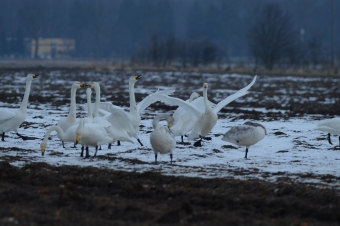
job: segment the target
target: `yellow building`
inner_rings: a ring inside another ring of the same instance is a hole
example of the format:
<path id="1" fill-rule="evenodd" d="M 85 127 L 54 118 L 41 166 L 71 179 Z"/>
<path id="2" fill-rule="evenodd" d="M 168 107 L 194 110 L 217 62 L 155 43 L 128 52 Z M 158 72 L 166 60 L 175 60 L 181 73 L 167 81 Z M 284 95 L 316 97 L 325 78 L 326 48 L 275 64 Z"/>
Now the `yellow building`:
<path id="1" fill-rule="evenodd" d="M 75 40 L 73 39 L 50 38 L 49 38 L 39 38 L 38 43 L 39 44 L 38 51 L 38 56 L 42 58 L 52 58 L 69 56 L 71 52 L 75 51 Z M 31 40 L 31 53 L 32 57 L 34 55 L 35 47 L 35 40 Z"/>

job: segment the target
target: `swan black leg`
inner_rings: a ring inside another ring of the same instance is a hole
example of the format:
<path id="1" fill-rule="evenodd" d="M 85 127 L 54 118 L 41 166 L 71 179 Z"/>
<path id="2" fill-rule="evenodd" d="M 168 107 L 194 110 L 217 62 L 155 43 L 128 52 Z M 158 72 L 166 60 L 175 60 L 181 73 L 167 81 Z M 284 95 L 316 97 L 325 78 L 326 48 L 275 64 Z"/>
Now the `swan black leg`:
<path id="1" fill-rule="evenodd" d="M 65 148 L 64 143 L 62 140 L 62 144 L 63 148 Z"/>
<path id="2" fill-rule="evenodd" d="M 99 150 L 103 150 L 101 148 L 101 144 L 99 147 Z M 96 151 L 98 147 L 99 146 L 96 146 Z"/>
<path id="3" fill-rule="evenodd" d="M 80 157 L 83 157 L 84 147 L 83 145 L 81 148 L 81 152 Z"/>
<path id="4" fill-rule="evenodd" d="M 4 131 L 2 134 L 2 141 L 6 141 L 4 139 L 5 133 Z"/>
<path id="5" fill-rule="evenodd" d="M 332 144 L 331 139 L 331 135 L 332 134 L 328 133 L 328 141 L 331 145 Z"/>
<path id="6" fill-rule="evenodd" d="M 27 140 L 27 137 L 20 135 L 22 134 L 16 133 L 22 140 Z"/>
<path id="7" fill-rule="evenodd" d="M 340 145 L 340 135 L 339 137 L 339 147 Z"/>
<path id="8" fill-rule="evenodd" d="M 85 158 L 89 158 L 90 157 L 89 152 L 89 147 L 87 145 L 86 150 L 86 154 Z"/>
<path id="9" fill-rule="evenodd" d="M 143 145 L 140 140 L 139 137 L 137 140 L 140 144 L 142 147 Z"/>
<path id="10" fill-rule="evenodd" d="M 183 136 L 182 134 L 181 138 L 181 142 L 184 143 Z"/>
<path id="11" fill-rule="evenodd" d="M 170 156 L 171 162 L 171 166 L 172 164 L 173 154 L 171 152 Z"/>
<path id="12" fill-rule="evenodd" d="M 111 149 L 111 145 L 112 146 L 110 142 L 108 145 L 108 149 Z"/>
<path id="13" fill-rule="evenodd" d="M 94 157 L 96 157 L 98 148 L 98 146 L 95 147 L 95 152 Z M 101 150 L 100 148 L 99 150 Z"/>
<path id="14" fill-rule="evenodd" d="M 73 147 L 70 148 L 76 148 L 76 144 L 75 142 Z"/>
<path id="15" fill-rule="evenodd" d="M 120 146 L 121 144 L 119 140 L 117 142 L 117 146 Z M 142 144 L 142 146 L 143 146 L 143 145 Z"/>
<path id="16" fill-rule="evenodd" d="M 157 164 L 157 154 L 155 154 L 155 164 Z"/>
<path id="17" fill-rule="evenodd" d="M 246 148 L 245 157 L 246 160 L 247 158 L 248 148 Z"/>

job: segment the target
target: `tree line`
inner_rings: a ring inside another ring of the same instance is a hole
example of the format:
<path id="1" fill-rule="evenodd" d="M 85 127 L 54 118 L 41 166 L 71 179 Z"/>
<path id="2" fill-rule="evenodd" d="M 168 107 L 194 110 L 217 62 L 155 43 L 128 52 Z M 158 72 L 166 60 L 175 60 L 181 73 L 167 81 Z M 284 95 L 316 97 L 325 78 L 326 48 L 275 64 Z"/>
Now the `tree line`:
<path id="1" fill-rule="evenodd" d="M 0 0 L 0 57 L 27 57 L 26 47 L 27 41 L 53 37 L 74 39 L 77 46 L 71 57 L 86 58 L 99 58 L 130 59 L 134 63 L 150 64 L 159 67 L 164 67 L 175 63 L 182 67 L 225 63 L 237 60 L 252 61 L 258 66 L 264 66 L 270 69 L 276 66 L 293 66 L 310 65 L 315 66 L 329 61 L 330 55 L 330 27 L 329 5 L 323 0 L 279 0 L 274 2 L 270 0 L 247 0 L 231 1 L 219 0 L 205 1 L 193 0 L 189 1 L 171 0 L 120 0 L 116 1 L 106 0 L 96 1 L 84 0 Z M 335 52 L 340 56 L 339 39 L 340 17 L 335 13 Z M 37 47 L 33 55 L 37 58 Z M 336 1 L 335 8 L 340 5 Z"/>

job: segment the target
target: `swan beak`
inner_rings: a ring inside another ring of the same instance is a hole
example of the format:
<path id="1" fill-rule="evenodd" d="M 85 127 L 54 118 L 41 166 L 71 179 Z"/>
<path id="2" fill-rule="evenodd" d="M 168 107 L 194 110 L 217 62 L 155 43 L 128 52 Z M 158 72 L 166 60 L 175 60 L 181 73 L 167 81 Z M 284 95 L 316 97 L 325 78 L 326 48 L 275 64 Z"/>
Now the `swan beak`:
<path id="1" fill-rule="evenodd" d="M 173 125 L 173 123 L 169 123 L 168 126 L 168 127 L 170 130 Z"/>
<path id="2" fill-rule="evenodd" d="M 137 80 L 142 76 L 140 75 L 136 75 L 133 77 Z"/>
<path id="3" fill-rule="evenodd" d="M 80 82 L 80 84 L 79 82 L 80 87 L 85 87 L 85 85 L 84 84 Z"/>
<path id="4" fill-rule="evenodd" d="M 35 78 L 39 76 L 40 75 L 34 74 L 32 74 L 32 77 Z"/>
<path id="5" fill-rule="evenodd" d="M 208 88 L 208 84 L 206 83 L 204 83 L 203 87 L 206 88 Z"/>
<path id="6" fill-rule="evenodd" d="M 80 140 L 80 136 L 78 135 L 77 134 L 76 139 L 75 145 L 77 145 Z"/>
<path id="7" fill-rule="evenodd" d="M 202 95 L 198 93 L 197 96 L 200 97 Z"/>
<path id="8" fill-rule="evenodd" d="M 86 85 L 89 87 L 92 87 L 92 83 L 90 83 Z"/>
<path id="9" fill-rule="evenodd" d="M 43 156 L 44 156 L 45 149 L 43 148 L 41 148 L 42 157 Z"/>

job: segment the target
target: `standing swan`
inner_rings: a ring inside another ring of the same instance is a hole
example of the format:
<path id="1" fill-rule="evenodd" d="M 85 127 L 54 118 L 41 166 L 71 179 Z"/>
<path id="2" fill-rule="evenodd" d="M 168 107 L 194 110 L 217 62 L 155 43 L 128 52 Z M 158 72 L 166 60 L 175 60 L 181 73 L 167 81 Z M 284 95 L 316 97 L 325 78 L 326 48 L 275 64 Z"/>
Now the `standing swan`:
<path id="1" fill-rule="evenodd" d="M 26 117 L 27 106 L 28 102 L 31 84 L 33 79 L 39 76 L 35 74 L 28 74 L 26 80 L 26 85 L 24 97 L 20 107 L 18 110 L 2 108 L 0 108 L 0 133 L 2 133 L 2 141 L 4 141 L 5 132 L 14 131 L 18 136 L 24 140 L 28 139 L 27 138 L 18 133 L 18 129 L 21 124 L 25 121 Z"/>
<path id="2" fill-rule="evenodd" d="M 65 133 L 69 127 L 73 125 L 76 121 L 76 93 L 77 89 L 84 87 L 84 84 L 80 82 L 76 81 L 74 82 L 73 83 L 71 89 L 71 96 L 70 109 L 67 117 L 61 118 L 58 123 L 57 126 L 59 126 Z M 63 140 L 62 142 L 63 148 L 65 148 Z"/>
<path id="3" fill-rule="evenodd" d="M 247 156 L 248 150 L 250 146 L 255 144 L 264 138 L 267 133 L 265 127 L 259 123 L 255 123 L 247 121 L 242 125 L 232 127 L 229 131 L 224 134 L 222 140 L 232 143 L 239 146 L 246 146 L 245 158 L 247 159 Z"/>
<path id="4" fill-rule="evenodd" d="M 130 108 L 129 112 L 124 111 L 121 107 L 116 106 L 109 102 L 102 102 L 100 105 L 100 109 L 104 110 L 112 114 L 113 117 L 111 118 L 115 122 L 109 121 L 115 124 L 121 128 L 127 131 L 131 137 L 135 137 L 141 146 L 143 145 L 139 138 L 139 126 L 141 119 L 140 115 L 148 106 L 157 101 L 152 95 L 145 97 L 142 101 L 137 104 L 135 98 L 134 87 L 135 83 L 139 80 L 141 75 L 130 76 L 129 83 L 129 88 Z M 165 95 L 169 95 L 175 91 L 173 90 L 165 90 L 161 92 Z M 125 120 L 126 116 L 128 119 L 128 121 Z"/>
<path id="5" fill-rule="evenodd" d="M 245 95 L 250 87 L 255 83 L 257 75 L 255 76 L 252 82 L 248 85 L 242 89 L 220 101 L 217 105 L 212 107 L 211 102 L 209 101 L 207 96 L 208 84 L 206 83 L 203 84 L 203 94 L 205 110 L 202 111 L 200 108 L 184 101 L 178 98 L 175 98 L 159 94 L 152 94 L 159 100 L 170 105 L 177 105 L 181 107 L 187 111 L 195 117 L 196 117 L 196 120 L 190 134 L 188 135 L 188 139 L 191 140 L 198 138 L 201 139 L 195 142 L 194 146 L 201 146 L 201 140 L 212 130 L 215 125 L 217 121 L 218 117 L 217 113 L 224 107 L 231 102 L 240 97 Z"/>
<path id="6" fill-rule="evenodd" d="M 340 118 L 331 118 L 333 119 L 329 119 L 325 120 L 318 125 L 315 129 L 316 130 L 317 130 L 328 133 L 328 141 L 331 145 L 332 144 L 330 134 L 340 135 L 340 122 Z M 339 146 L 340 144 L 340 136 L 339 137 Z"/>
<path id="7" fill-rule="evenodd" d="M 153 124 L 154 131 L 150 134 L 150 142 L 154 151 L 155 155 L 155 162 L 157 165 L 157 155 L 158 153 L 165 154 L 170 153 L 171 165 L 172 163 L 173 151 L 176 147 L 176 143 L 175 139 L 170 132 L 170 128 L 171 128 L 174 121 L 174 119 L 172 116 L 165 114 L 158 114 L 153 120 L 152 124 Z M 167 120 L 168 125 L 168 129 L 165 128 L 159 124 L 159 121 L 163 119 Z"/>
<path id="8" fill-rule="evenodd" d="M 77 129 L 76 132 L 76 144 L 80 142 L 81 145 L 86 147 L 86 154 L 85 158 L 89 158 L 90 157 L 89 152 L 89 146 L 94 146 L 96 149 L 94 156 L 96 156 L 98 148 L 98 146 L 112 142 L 112 138 L 106 131 L 103 126 L 100 125 L 96 123 L 85 123 L 85 122 L 84 118 L 81 118 Z M 83 149 L 81 155 L 81 157 L 83 153 Z"/>
<path id="9" fill-rule="evenodd" d="M 175 120 L 174 124 L 172 128 L 173 134 L 175 136 L 181 136 L 181 141 L 183 144 L 183 136 L 192 129 L 196 119 L 189 113 L 182 108 L 178 107 L 175 111 L 173 115 L 174 120 Z M 190 98 L 185 102 L 192 103 L 193 100 L 201 96 L 199 93 L 195 92 L 193 92 L 190 96 Z"/>

